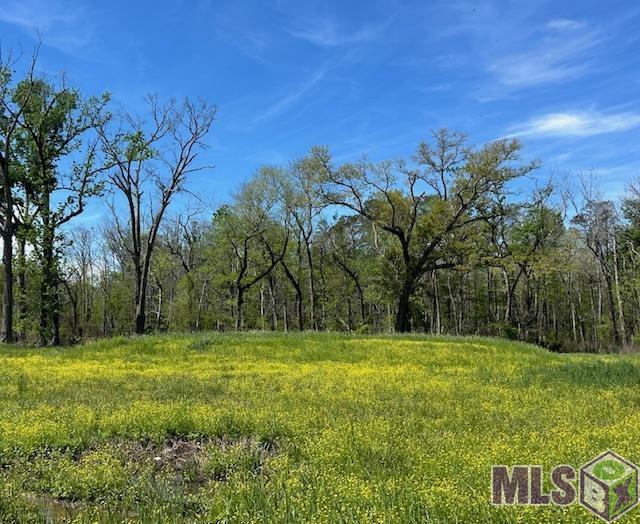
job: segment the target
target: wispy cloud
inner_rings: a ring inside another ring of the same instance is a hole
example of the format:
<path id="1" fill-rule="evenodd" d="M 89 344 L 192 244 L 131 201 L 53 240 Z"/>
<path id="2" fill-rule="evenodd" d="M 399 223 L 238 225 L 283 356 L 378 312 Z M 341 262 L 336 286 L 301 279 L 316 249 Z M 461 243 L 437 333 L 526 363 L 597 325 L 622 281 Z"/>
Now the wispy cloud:
<path id="1" fill-rule="evenodd" d="M 218 2 L 214 8 L 208 0 L 199 4 L 201 11 L 198 15 L 204 19 L 211 19 L 216 28 L 216 36 L 221 44 L 234 48 L 247 58 L 269 68 L 271 64 L 269 57 L 273 42 L 273 37 L 265 26 L 264 21 L 265 13 L 253 7 L 251 2 Z M 242 23 L 237 22 L 242 19 Z"/>
<path id="2" fill-rule="evenodd" d="M 305 30 L 288 30 L 289 34 L 297 38 L 302 39 L 319 46 L 331 47 L 349 44 L 359 43 L 372 40 L 375 32 L 372 28 L 365 28 L 353 33 L 345 34 L 339 34 L 334 28 L 316 29 Z"/>
<path id="3" fill-rule="evenodd" d="M 521 88 L 553 83 L 558 83 L 573 80 L 583 75 L 589 70 L 590 64 L 584 55 L 601 41 L 597 32 L 588 32 L 577 36 L 558 39 L 554 38 L 546 39 L 537 47 L 526 52 L 510 55 L 500 58 L 488 66 L 488 70 L 495 75 L 500 83 L 510 88 Z"/>
<path id="4" fill-rule="evenodd" d="M 312 44 L 325 47 L 334 47 L 368 42 L 374 40 L 382 30 L 384 26 L 365 26 L 356 30 L 346 31 L 341 30 L 333 19 L 325 18 L 320 20 L 316 19 L 298 20 L 294 26 L 285 30 L 293 37 L 304 40 Z"/>
<path id="5" fill-rule="evenodd" d="M 550 29 L 562 31 L 567 30 L 576 30 L 582 28 L 585 24 L 582 22 L 574 20 L 562 18 L 555 18 L 546 23 L 546 28 Z"/>
<path id="6" fill-rule="evenodd" d="M 89 17 L 82 6 L 54 0 L 4 0 L 0 6 L 0 22 L 15 26 L 33 35 L 39 34 L 45 44 L 73 55 L 89 44 L 92 39 L 92 32 L 90 26 L 86 21 Z"/>
<path id="7" fill-rule="evenodd" d="M 46 2 L 35 1 L 27 1 L 9 1 L 0 6 L 0 20 L 8 24 L 15 25 L 23 29 L 30 30 L 36 28 L 44 30 L 52 26 L 60 23 L 67 24 L 71 23 L 74 19 L 73 15 L 69 12 L 65 12 L 62 10 L 51 10 Z"/>
<path id="8" fill-rule="evenodd" d="M 310 77 L 304 84 L 300 85 L 292 91 L 274 103 L 263 112 L 253 119 L 253 123 L 256 124 L 269 119 L 291 107 L 303 97 L 307 93 L 313 89 L 325 76 L 327 70 L 327 66 L 323 66 Z"/>
<path id="9" fill-rule="evenodd" d="M 551 113 L 534 118 L 521 125 L 514 127 L 510 136 L 551 136 L 584 137 L 602 134 L 626 131 L 640 126 L 640 113 L 633 113 L 629 112 L 604 114 L 592 111 L 580 111 L 578 112 L 567 112 Z"/>
<path id="10" fill-rule="evenodd" d="M 436 43 L 442 46 L 451 43 L 453 48 L 464 52 L 450 50 L 440 55 L 460 54 L 467 62 L 458 66 L 469 74 L 480 68 L 484 74 L 478 77 L 478 84 L 474 92 L 475 98 L 482 102 L 507 98 L 527 89 L 564 83 L 586 76 L 602 65 L 600 60 L 608 34 L 599 24 L 593 24 L 581 19 L 541 16 L 541 2 L 475 2 L 471 0 L 457 0 L 447 3 L 446 16 L 438 8 L 431 8 L 428 12 L 434 28 L 429 35 L 438 37 Z M 449 60 L 441 60 L 438 65 L 449 68 Z"/>

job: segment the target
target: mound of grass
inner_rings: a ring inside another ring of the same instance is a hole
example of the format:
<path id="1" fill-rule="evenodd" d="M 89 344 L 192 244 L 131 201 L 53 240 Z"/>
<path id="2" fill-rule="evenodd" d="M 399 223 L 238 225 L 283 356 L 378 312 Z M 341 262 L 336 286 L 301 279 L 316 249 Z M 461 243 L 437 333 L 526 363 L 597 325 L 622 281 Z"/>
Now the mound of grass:
<path id="1" fill-rule="evenodd" d="M 260 334 L 144 337 L 103 341 L 79 347 L 48 350 L 0 348 L 0 521 L 151 522 L 239 522 L 264 521 L 369 522 L 592 522 L 583 508 L 494 508 L 489 503 L 490 467 L 494 464 L 542 464 L 546 470 L 559 463 L 581 465 L 609 447 L 634 462 L 640 461 L 636 444 L 640 418 L 640 360 L 635 356 L 553 354 L 533 346 L 495 339 Z"/>

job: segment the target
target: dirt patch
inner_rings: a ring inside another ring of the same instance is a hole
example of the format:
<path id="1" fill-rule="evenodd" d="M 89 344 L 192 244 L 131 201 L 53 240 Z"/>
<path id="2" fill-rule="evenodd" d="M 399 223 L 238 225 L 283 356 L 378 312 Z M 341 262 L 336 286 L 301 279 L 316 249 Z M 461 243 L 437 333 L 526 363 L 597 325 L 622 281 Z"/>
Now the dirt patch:
<path id="1" fill-rule="evenodd" d="M 80 515 L 92 514 L 98 522 L 108 521 L 107 515 L 118 514 L 119 503 L 136 504 L 132 496 L 141 500 L 172 500 L 189 505 L 191 497 L 209 484 L 269 474 L 268 460 L 278 452 L 277 442 L 251 437 L 204 439 L 173 437 L 162 441 L 119 439 L 96 443 L 76 452 L 43 453 L 29 459 L 14 463 L 4 472 L 9 475 L 14 471 L 24 484 L 22 488 L 29 505 L 36 507 L 44 514 L 46 523 L 70 521 Z"/>
<path id="2" fill-rule="evenodd" d="M 154 482 L 170 484 L 173 488 L 193 494 L 210 481 L 224 482 L 234 475 L 255 475 L 264 474 L 264 467 L 269 458 L 278 452 L 278 444 L 273 440 L 261 440 L 256 437 L 245 437 L 235 438 L 226 437 L 213 439 L 207 438 L 196 439 L 184 437 L 172 437 L 162 441 L 119 439 L 92 445 L 73 455 L 73 461 L 79 464 L 91 459 L 92 454 L 105 452 L 121 461 L 130 472 L 132 483 L 144 476 Z"/>
<path id="3" fill-rule="evenodd" d="M 253 477 L 259 475 L 269 476 L 268 460 L 278 452 L 278 444 L 271 440 L 261 440 L 255 437 L 200 439 L 174 437 L 162 441 L 119 439 L 93 444 L 86 448 L 75 452 L 52 454 L 45 452 L 29 459 L 4 466 L 4 474 L 11 474 L 13 467 L 24 480 L 23 493 L 30 506 L 39 508 L 46 522 L 70 522 L 79 515 L 92 514 L 98 522 L 107 522 L 109 515 L 120 515 L 117 506 L 136 492 L 141 499 L 157 500 L 194 495 L 213 482 L 226 482 L 234 478 Z M 112 462 L 117 481 L 102 488 L 103 482 L 107 482 L 111 471 L 108 465 L 104 473 L 92 473 L 94 466 L 98 468 Z M 74 473 L 66 476 L 57 473 L 61 464 Z"/>
<path id="4" fill-rule="evenodd" d="M 208 469 L 215 461 L 232 465 L 245 458 L 248 464 L 252 458 L 256 466 L 261 467 L 268 458 L 276 453 L 278 447 L 274 441 L 262 441 L 251 437 L 208 439 L 191 439 L 180 437 L 174 437 L 161 442 L 147 441 L 121 440 L 113 443 L 114 451 L 121 456 L 126 462 L 134 464 L 152 464 L 154 471 L 169 471 L 177 473 L 199 473 L 198 477 L 205 477 Z M 203 482 L 206 478 L 198 478 Z"/>

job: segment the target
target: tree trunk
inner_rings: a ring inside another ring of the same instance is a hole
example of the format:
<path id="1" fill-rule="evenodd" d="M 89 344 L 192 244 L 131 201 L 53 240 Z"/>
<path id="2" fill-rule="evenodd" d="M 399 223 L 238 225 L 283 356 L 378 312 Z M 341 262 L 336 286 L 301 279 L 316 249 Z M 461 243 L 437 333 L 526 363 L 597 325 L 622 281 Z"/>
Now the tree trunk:
<path id="1" fill-rule="evenodd" d="M 138 304 L 136 307 L 135 325 L 134 328 L 135 333 L 140 335 L 144 334 L 145 330 L 146 316 L 145 309 L 144 305 Z"/>
<path id="2" fill-rule="evenodd" d="M 265 328 L 265 311 L 266 313 L 265 304 L 265 296 L 264 287 L 262 284 L 259 289 L 260 305 L 260 325 L 262 330 L 266 329 Z"/>
<path id="3" fill-rule="evenodd" d="M 410 301 L 415 289 L 415 278 L 411 275 L 406 275 L 401 293 L 399 297 L 395 323 L 395 331 L 401 333 L 405 333 L 410 331 L 411 327 Z"/>
<path id="4" fill-rule="evenodd" d="M 4 277 L 3 300 L 2 305 L 3 311 L 1 342 L 10 343 L 14 341 L 13 326 L 13 239 L 14 234 L 13 211 L 13 199 L 12 191 L 8 169 L 9 169 L 8 160 L 3 155 L 0 159 L 0 168 L 2 172 L 2 180 L 3 190 L 2 199 L 4 204 L 3 209 L 3 226 L 1 234 L 3 245 L 3 255 Z"/>
<path id="5" fill-rule="evenodd" d="M 18 244 L 18 254 L 19 252 L 17 279 L 19 301 L 18 308 L 19 321 L 20 329 L 19 336 L 22 341 L 26 338 L 26 329 L 24 324 L 27 314 L 26 291 L 26 242 L 24 238 L 19 237 Z"/>
<path id="6" fill-rule="evenodd" d="M 436 334 L 439 335 L 441 334 L 441 320 L 440 303 L 438 289 L 437 274 L 435 270 L 432 273 L 433 293 L 434 323 L 434 329 Z"/>
<path id="7" fill-rule="evenodd" d="M 451 309 L 451 313 L 455 334 L 459 336 L 458 312 L 458 308 L 455 294 L 454 294 L 451 283 L 451 275 L 448 271 L 447 276 L 447 286 L 449 298 Z"/>
<path id="8" fill-rule="evenodd" d="M 615 292 L 618 312 L 619 328 L 621 343 L 626 344 L 627 340 L 624 311 L 620 290 L 620 286 L 617 251 L 617 243 L 615 234 L 613 234 L 613 272 L 615 287 Z"/>
<path id="9" fill-rule="evenodd" d="M 283 319 L 284 333 L 288 332 L 288 302 L 285 295 L 285 300 L 283 306 Z"/>
<path id="10" fill-rule="evenodd" d="M 309 274 L 309 296 L 310 302 L 309 306 L 310 310 L 310 319 L 311 327 L 316 331 L 318 327 L 317 310 L 316 312 L 317 305 L 313 259 L 309 241 L 305 238 L 305 244 Z"/>
<path id="11" fill-rule="evenodd" d="M 239 285 L 236 292 L 236 316 L 235 329 L 240 330 L 243 326 L 243 319 L 242 312 L 244 301 L 244 289 Z"/>
<path id="12" fill-rule="evenodd" d="M 203 306 L 204 298 L 208 280 L 204 280 L 201 290 L 196 313 L 195 328 L 197 332 L 200 328 L 200 324 Z"/>
<path id="13" fill-rule="evenodd" d="M 510 312 L 512 308 L 511 301 L 511 297 L 510 293 L 511 287 L 510 281 L 507 270 L 502 267 L 502 272 L 504 280 L 505 290 L 505 303 L 504 314 L 503 318 L 505 322 L 509 321 Z M 499 315 L 497 315 L 497 319 L 499 320 Z"/>
<path id="14" fill-rule="evenodd" d="M 192 332 L 197 329 L 196 313 L 195 313 L 197 306 L 195 277 L 191 274 L 191 268 L 185 270 L 186 273 L 187 293 L 188 323 L 189 328 Z"/>
<path id="15" fill-rule="evenodd" d="M 571 324 L 573 340 L 574 344 L 577 344 L 578 340 L 577 331 L 577 320 L 576 309 L 575 304 L 572 298 L 572 284 L 571 275 L 569 275 L 568 288 L 568 301 L 570 306 L 571 320 Z"/>
<path id="16" fill-rule="evenodd" d="M 141 265 L 135 260 L 136 272 L 136 286 L 137 290 L 136 297 L 135 324 L 135 333 L 140 335 L 145 333 L 146 325 L 146 299 L 151 257 L 152 245 L 148 245 Z"/>
<path id="17" fill-rule="evenodd" d="M 271 273 L 268 278 L 270 299 L 271 319 L 271 330 L 276 331 L 278 327 L 277 306 L 275 286 L 275 278 Z"/>
<path id="18" fill-rule="evenodd" d="M 3 296 L 2 342 L 11 344 L 14 340 L 13 327 L 13 249 L 12 251 L 13 229 L 12 216 L 5 213 L 5 224 L 2 232 L 3 248 L 4 281 Z M 5 201 L 6 210 L 9 207 Z"/>
<path id="19" fill-rule="evenodd" d="M 598 329 L 597 329 L 599 322 L 598 314 L 596 308 L 594 300 L 593 289 L 589 289 L 589 294 L 592 317 L 592 325 L 593 345 L 594 349 L 598 349 L 599 344 L 598 337 Z"/>
<path id="20" fill-rule="evenodd" d="M 618 348 L 622 343 L 622 339 L 618 321 L 616 306 L 614 295 L 613 285 L 611 277 L 605 273 L 604 275 L 607 289 L 607 296 L 609 304 L 610 314 L 614 339 L 614 342 Z"/>
<path id="21" fill-rule="evenodd" d="M 283 268 L 288 279 L 294 288 L 296 296 L 296 309 L 298 320 L 298 327 L 300 331 L 304 331 L 305 327 L 304 322 L 305 322 L 304 315 L 303 296 L 299 278 L 296 278 L 290 270 L 286 263 L 280 262 Z"/>
<path id="22" fill-rule="evenodd" d="M 364 327 L 367 323 L 367 319 L 365 305 L 364 293 L 362 288 L 359 283 L 359 282 L 356 281 L 356 287 L 358 294 L 361 312 L 361 317 L 363 325 Z"/>
<path id="23" fill-rule="evenodd" d="M 67 280 L 62 283 L 64 283 L 69 299 L 70 303 L 72 307 L 72 323 L 71 327 L 72 341 L 74 343 L 80 340 L 81 336 L 79 328 L 79 317 L 78 298 L 78 294 L 77 290 L 74 291 L 69 284 Z"/>
<path id="24" fill-rule="evenodd" d="M 163 297 L 163 288 L 158 281 L 158 297 L 157 301 L 156 322 L 156 331 L 159 332 L 160 330 L 162 317 Z"/>
<path id="25" fill-rule="evenodd" d="M 296 291 L 296 304 L 298 320 L 298 327 L 299 331 L 304 331 L 305 328 L 304 323 L 304 319 L 303 300 L 301 292 L 298 288 Z"/>
<path id="26" fill-rule="evenodd" d="M 42 280 L 40 288 L 40 344 L 43 346 L 56 346 L 60 344 L 59 327 L 59 313 L 58 280 L 57 269 L 55 266 L 55 257 L 53 244 L 54 238 L 53 232 L 47 225 L 43 239 Z"/>

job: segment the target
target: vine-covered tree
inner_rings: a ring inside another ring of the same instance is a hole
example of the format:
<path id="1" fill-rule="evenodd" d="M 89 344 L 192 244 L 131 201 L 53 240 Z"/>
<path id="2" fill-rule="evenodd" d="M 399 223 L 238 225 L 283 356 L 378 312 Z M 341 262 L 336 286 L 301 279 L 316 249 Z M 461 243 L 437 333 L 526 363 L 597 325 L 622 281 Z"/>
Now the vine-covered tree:
<path id="1" fill-rule="evenodd" d="M 0 49 L 0 226 L 0 234 L 3 244 L 3 288 L 1 337 L 3 342 L 9 343 L 14 341 L 13 319 L 14 299 L 13 242 L 16 231 L 15 204 L 19 183 L 24 171 L 16 154 L 17 145 L 16 138 L 20 130 L 20 123 L 24 110 L 30 99 L 34 85 L 34 74 L 38 53 L 38 47 L 35 48 L 30 65 L 24 79 L 18 82 L 14 82 L 15 68 L 19 61 L 10 54 L 3 56 Z"/>
<path id="2" fill-rule="evenodd" d="M 87 199 L 100 193 L 103 188 L 98 174 L 106 168 L 96 160 L 97 142 L 93 132 L 110 118 L 105 109 L 109 96 L 83 98 L 77 89 L 68 87 L 64 76 L 58 86 L 44 79 L 29 79 L 19 84 L 14 95 L 16 99 L 26 100 L 18 122 L 20 130 L 16 148 L 26 171 L 25 190 L 34 206 L 37 219 L 31 224 L 36 230 L 36 241 L 34 245 L 41 269 L 40 297 L 40 344 L 45 345 L 58 345 L 60 341 L 60 311 L 59 296 L 60 274 L 59 262 L 61 237 L 59 229 L 84 211 Z"/>

